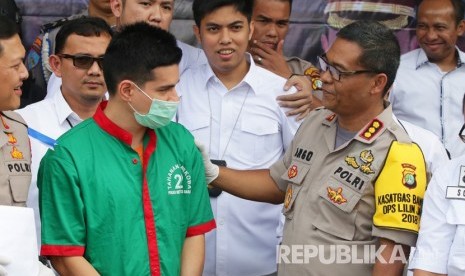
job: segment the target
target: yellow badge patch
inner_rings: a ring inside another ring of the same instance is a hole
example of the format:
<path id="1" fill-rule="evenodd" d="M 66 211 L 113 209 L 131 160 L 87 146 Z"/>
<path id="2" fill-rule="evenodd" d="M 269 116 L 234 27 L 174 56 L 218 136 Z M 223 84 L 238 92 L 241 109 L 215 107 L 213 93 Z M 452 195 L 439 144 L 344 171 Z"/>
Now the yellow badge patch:
<path id="1" fill-rule="evenodd" d="M 339 204 L 339 205 L 347 202 L 347 201 L 346 197 L 345 199 L 342 193 L 343 191 L 342 187 L 340 187 L 336 190 L 332 189 L 331 187 L 327 187 L 328 197 L 332 202 Z"/>
<path id="2" fill-rule="evenodd" d="M 293 190 L 292 186 L 288 186 L 285 197 L 284 206 L 285 209 L 289 209 L 288 208 L 292 199 L 293 194 Z"/>
<path id="3" fill-rule="evenodd" d="M 10 151 L 12 158 L 17 159 L 23 159 L 23 153 L 20 151 L 14 146 L 13 147 L 11 151 Z"/>
<path id="4" fill-rule="evenodd" d="M 426 167 L 422 151 L 415 143 L 407 144 L 394 141 L 386 158 L 385 165 L 378 178 L 375 184 L 375 200 L 376 210 L 373 218 L 374 224 L 378 227 L 383 227 L 406 230 L 417 233 L 419 229 L 419 225 L 421 213 L 421 208 L 427 182 L 427 176 Z"/>
<path id="5" fill-rule="evenodd" d="M 298 172 L 298 169 L 296 165 L 293 165 L 290 169 L 289 167 L 288 173 L 288 177 L 291 179 L 297 176 Z"/>

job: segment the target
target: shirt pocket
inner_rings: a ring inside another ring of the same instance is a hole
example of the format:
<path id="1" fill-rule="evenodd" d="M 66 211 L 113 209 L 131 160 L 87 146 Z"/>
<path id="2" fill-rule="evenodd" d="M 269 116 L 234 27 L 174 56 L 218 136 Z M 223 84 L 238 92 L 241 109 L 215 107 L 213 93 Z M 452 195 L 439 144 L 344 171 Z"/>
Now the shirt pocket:
<path id="1" fill-rule="evenodd" d="M 287 172 L 282 175 L 281 178 L 287 181 L 288 185 L 286 191 L 285 198 L 283 206 L 283 214 L 287 219 L 291 220 L 293 219 L 295 208 L 296 210 L 295 204 L 296 200 L 299 195 L 301 190 L 302 190 L 304 181 L 310 169 L 311 165 L 299 162 L 293 161 Z"/>
<path id="2" fill-rule="evenodd" d="M 179 121 L 180 125 L 181 124 L 189 130 L 195 138 L 205 144 L 205 147 L 210 139 L 210 118 L 208 114 L 192 112 L 189 116 L 183 116 Z"/>
<path id="3" fill-rule="evenodd" d="M 10 190 L 11 188 L 12 198 L 14 203 L 25 203 L 27 199 L 29 189 L 30 181 L 30 177 L 28 176 L 11 176 L 9 180 Z"/>
<path id="4" fill-rule="evenodd" d="M 465 201 L 458 199 L 447 199 L 450 201 L 450 205 L 447 211 L 446 216 L 446 220 L 448 224 L 456 226 L 456 232 L 454 236 L 453 246 L 456 247 L 465 255 L 465 217 L 463 213 L 465 209 Z"/>
<path id="5" fill-rule="evenodd" d="M 273 158 L 282 154 L 283 150 L 282 140 L 279 127 L 279 123 L 275 119 L 264 117 L 260 117 L 256 115 L 246 116 L 241 120 L 240 132 L 240 155 L 247 160 L 257 163 L 258 162 L 266 162 Z"/>
<path id="6" fill-rule="evenodd" d="M 342 181 L 332 176 L 328 177 L 318 189 L 318 201 L 320 208 L 315 220 L 312 222 L 313 226 L 324 232 L 345 240 L 353 240 L 354 238 L 356 229 L 355 220 L 357 216 L 357 208 L 354 208 L 359 204 L 363 192 L 353 189 Z M 357 176 L 367 185 L 370 181 Z"/>

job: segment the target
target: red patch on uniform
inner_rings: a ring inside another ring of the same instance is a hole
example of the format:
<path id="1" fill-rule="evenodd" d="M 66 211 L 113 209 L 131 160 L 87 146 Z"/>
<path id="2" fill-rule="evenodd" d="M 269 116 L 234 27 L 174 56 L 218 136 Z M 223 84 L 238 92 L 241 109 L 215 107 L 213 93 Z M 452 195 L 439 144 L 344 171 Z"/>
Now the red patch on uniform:
<path id="1" fill-rule="evenodd" d="M 298 169 L 296 165 L 293 165 L 290 169 L 289 167 L 288 173 L 288 177 L 291 179 L 295 177 L 295 175 L 296 177 L 298 173 Z"/>
<path id="2" fill-rule="evenodd" d="M 336 116 L 337 115 L 333 113 L 333 114 L 326 117 L 326 120 L 329 122 L 333 121 Z"/>

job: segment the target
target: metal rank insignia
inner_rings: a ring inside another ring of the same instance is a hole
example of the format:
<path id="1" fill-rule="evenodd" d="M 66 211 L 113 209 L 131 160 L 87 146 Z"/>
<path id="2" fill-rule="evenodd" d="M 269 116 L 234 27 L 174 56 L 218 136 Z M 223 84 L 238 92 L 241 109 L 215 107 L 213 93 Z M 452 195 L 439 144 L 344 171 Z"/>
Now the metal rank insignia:
<path id="1" fill-rule="evenodd" d="M 368 141 L 372 140 L 383 128 L 383 124 L 380 120 L 376 119 L 374 119 L 360 134 L 359 136 L 364 139 Z"/>

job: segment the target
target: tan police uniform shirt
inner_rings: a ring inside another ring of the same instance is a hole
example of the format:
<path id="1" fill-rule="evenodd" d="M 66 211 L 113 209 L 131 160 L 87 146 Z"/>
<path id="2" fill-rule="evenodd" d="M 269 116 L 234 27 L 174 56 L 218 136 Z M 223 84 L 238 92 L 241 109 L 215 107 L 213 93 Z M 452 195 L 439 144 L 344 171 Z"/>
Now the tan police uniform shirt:
<path id="1" fill-rule="evenodd" d="M 401 244 L 415 245 L 419 220 L 419 210 L 426 185 L 426 172 L 420 172 L 421 168 L 425 169 L 424 160 L 415 164 L 417 172 L 411 168 L 401 169 L 403 153 L 387 160 L 388 153 L 396 140 L 409 147 L 413 145 L 405 132 L 393 119 L 391 107 L 387 106 L 381 114 L 365 127 L 351 140 L 334 150 L 337 126 L 337 116 L 326 109 L 318 109 L 311 113 L 301 126 L 282 160 L 274 164 L 271 169 L 271 175 L 281 190 L 286 192 L 283 212 L 286 218 L 282 246 L 278 250 L 278 275 L 294 276 L 307 275 L 352 275 L 356 276 L 371 275 L 378 237 L 383 237 Z M 392 172 L 392 167 L 396 167 L 394 177 L 385 177 L 384 170 Z M 375 186 L 391 189 L 388 193 L 376 192 Z M 394 217 L 400 219 L 394 226 L 383 220 L 392 221 Z M 374 223 L 375 216 L 381 217 L 382 223 Z M 402 222 L 404 214 L 410 223 Z M 422 183 L 415 188 L 420 177 Z M 389 166 L 384 163 L 391 163 L 396 166 Z M 406 163 L 413 163 L 409 159 Z"/>
<path id="2" fill-rule="evenodd" d="M 23 119 L 15 112 L 3 112 L 0 116 L 0 146 L 1 150 L 0 157 L 0 162 L 2 165 L 0 169 L 0 205 L 19 206 L 26 206 L 26 201 L 31 180 L 31 171 L 30 167 L 31 161 L 31 153 L 29 140 L 26 125 Z"/>

